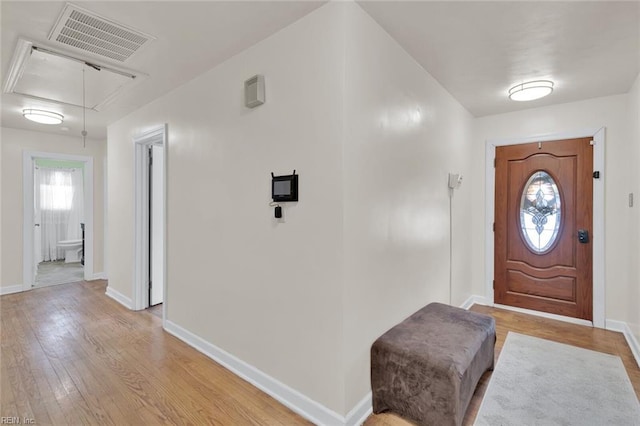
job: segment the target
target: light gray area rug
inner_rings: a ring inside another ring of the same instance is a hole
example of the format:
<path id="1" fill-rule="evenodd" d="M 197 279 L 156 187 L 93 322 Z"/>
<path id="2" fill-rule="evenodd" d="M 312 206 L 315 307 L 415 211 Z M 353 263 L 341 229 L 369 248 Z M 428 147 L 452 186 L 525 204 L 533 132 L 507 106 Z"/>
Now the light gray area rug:
<path id="1" fill-rule="evenodd" d="M 477 426 L 523 425 L 559 426 L 568 425 L 593 426 L 616 425 L 633 426 L 640 425 L 640 404 L 619 357 L 515 333 L 509 332 L 490 381 L 475 422 Z"/>

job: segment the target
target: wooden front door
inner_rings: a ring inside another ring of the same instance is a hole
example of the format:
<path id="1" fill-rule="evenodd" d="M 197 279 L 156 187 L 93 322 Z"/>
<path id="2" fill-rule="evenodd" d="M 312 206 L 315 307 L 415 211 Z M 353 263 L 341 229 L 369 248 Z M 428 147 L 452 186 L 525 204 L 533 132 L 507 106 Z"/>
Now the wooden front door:
<path id="1" fill-rule="evenodd" d="M 592 266 L 593 154 L 592 137 L 557 141 L 496 147 L 495 227 L 495 266 L 494 299 L 496 303 L 588 320 L 592 320 Z"/>

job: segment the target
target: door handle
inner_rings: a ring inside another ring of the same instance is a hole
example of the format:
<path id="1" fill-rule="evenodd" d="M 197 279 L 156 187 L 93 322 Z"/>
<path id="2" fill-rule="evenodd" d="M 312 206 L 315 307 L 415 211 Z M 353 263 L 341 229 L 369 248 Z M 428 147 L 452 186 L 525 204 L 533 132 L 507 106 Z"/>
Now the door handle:
<path id="1" fill-rule="evenodd" d="M 588 230 L 584 229 L 579 229 L 578 232 L 578 239 L 580 243 L 584 244 L 589 243 L 589 234 Z"/>
<path id="2" fill-rule="evenodd" d="M 34 226 L 38 226 L 39 228 L 40 224 L 39 223 L 35 223 L 37 224 L 34 224 Z"/>

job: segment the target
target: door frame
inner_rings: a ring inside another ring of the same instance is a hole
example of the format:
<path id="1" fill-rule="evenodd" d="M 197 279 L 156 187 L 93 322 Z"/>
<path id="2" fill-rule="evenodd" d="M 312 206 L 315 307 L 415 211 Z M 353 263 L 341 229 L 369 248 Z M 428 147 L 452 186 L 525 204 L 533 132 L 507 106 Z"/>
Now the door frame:
<path id="1" fill-rule="evenodd" d="M 487 302 L 495 306 L 493 285 L 494 273 L 494 239 L 493 224 L 495 220 L 495 173 L 494 160 L 497 146 L 513 145 L 588 137 L 592 137 L 594 141 L 594 170 L 600 171 L 600 179 L 594 179 L 593 192 L 593 228 L 592 232 L 593 254 L 593 322 L 541 312 L 535 312 L 539 315 L 592 326 L 605 329 L 605 206 L 604 202 L 606 173 L 605 172 L 605 126 L 597 129 L 585 129 L 576 131 L 547 134 L 536 136 L 494 140 L 488 139 L 485 144 L 485 240 L 485 293 Z M 518 308 L 506 307 L 510 309 L 532 312 Z"/>
<path id="2" fill-rule="evenodd" d="M 134 193 L 134 257 L 133 310 L 142 310 L 147 308 L 149 304 L 148 268 L 149 262 L 148 242 L 149 236 L 149 185 L 148 146 L 155 145 L 162 147 L 164 158 L 164 166 L 162 172 L 162 190 L 164 197 L 163 209 L 164 223 L 162 227 L 163 254 L 163 305 L 162 309 L 163 317 L 163 327 L 166 319 L 168 293 L 167 292 L 166 240 L 167 184 L 167 142 L 168 128 L 167 123 L 137 135 L 133 138 L 135 166 L 134 171 L 135 188 Z"/>
<path id="3" fill-rule="evenodd" d="M 84 163 L 83 171 L 84 185 L 84 197 L 85 249 L 84 280 L 93 280 L 94 258 L 94 216 L 93 207 L 94 203 L 93 184 L 93 157 L 38 151 L 24 151 L 23 153 L 23 278 L 22 291 L 31 290 L 35 280 L 34 267 L 34 219 L 33 215 L 34 207 L 34 168 L 36 159 L 49 159 L 75 161 Z"/>

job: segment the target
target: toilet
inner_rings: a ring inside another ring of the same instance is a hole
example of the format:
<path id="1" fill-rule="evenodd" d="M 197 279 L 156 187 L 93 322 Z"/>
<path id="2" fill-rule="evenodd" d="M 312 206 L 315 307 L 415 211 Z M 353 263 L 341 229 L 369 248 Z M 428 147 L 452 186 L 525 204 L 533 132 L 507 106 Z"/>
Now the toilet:
<path id="1" fill-rule="evenodd" d="M 65 263 L 81 262 L 82 252 L 82 239 L 76 239 L 72 240 L 65 240 L 57 242 L 57 248 L 65 250 Z"/>

